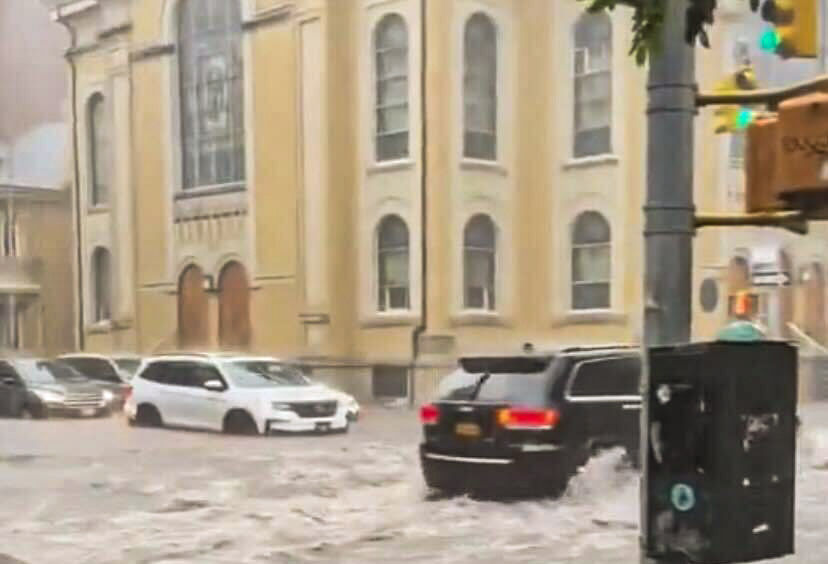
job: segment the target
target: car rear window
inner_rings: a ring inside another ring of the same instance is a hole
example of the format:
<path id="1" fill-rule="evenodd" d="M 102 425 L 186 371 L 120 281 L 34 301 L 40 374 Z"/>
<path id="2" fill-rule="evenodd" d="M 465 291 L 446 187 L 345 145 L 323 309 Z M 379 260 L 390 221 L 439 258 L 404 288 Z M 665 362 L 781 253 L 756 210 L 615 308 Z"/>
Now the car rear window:
<path id="1" fill-rule="evenodd" d="M 117 366 L 122 370 L 126 372 L 130 376 L 134 376 L 137 371 L 140 367 L 141 361 L 136 359 L 116 359 L 115 361 Z"/>
<path id="2" fill-rule="evenodd" d="M 476 358 L 461 360 L 461 368 L 445 377 L 438 387 L 437 395 L 440 400 L 461 400 L 474 399 L 480 401 L 494 401 L 512 404 L 531 405 L 543 405 L 547 399 L 550 377 L 548 369 L 551 363 L 552 358 Z M 475 390 L 479 385 L 478 393 L 474 396 Z"/>
<path id="3" fill-rule="evenodd" d="M 641 367 L 640 359 L 635 357 L 618 357 L 612 358 L 586 360 L 576 365 L 570 387 L 570 396 L 577 397 L 617 396 L 622 397 L 639 396 L 639 383 Z"/>

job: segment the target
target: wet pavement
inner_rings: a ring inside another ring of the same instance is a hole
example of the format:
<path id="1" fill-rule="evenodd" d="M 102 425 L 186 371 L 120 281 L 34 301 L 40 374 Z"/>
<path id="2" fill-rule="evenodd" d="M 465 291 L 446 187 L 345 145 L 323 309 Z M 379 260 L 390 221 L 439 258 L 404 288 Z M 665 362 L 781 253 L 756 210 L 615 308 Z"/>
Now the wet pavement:
<path id="1" fill-rule="evenodd" d="M 594 460 L 561 500 L 513 503 L 477 502 L 463 498 L 430 500 L 420 477 L 416 453 L 420 430 L 413 411 L 375 408 L 345 436 L 242 438 L 195 432 L 129 428 L 121 418 L 101 420 L 0 421 L 0 562 L 51 563 L 375 563 L 386 562 L 473 563 L 485 562 L 606 564 L 637 561 L 638 479 L 633 471 L 620 469 L 621 452 L 610 452 Z M 828 563 L 828 506 L 828 404 L 802 410 L 805 423 L 798 462 L 797 555 L 773 562 L 789 564 Z"/>

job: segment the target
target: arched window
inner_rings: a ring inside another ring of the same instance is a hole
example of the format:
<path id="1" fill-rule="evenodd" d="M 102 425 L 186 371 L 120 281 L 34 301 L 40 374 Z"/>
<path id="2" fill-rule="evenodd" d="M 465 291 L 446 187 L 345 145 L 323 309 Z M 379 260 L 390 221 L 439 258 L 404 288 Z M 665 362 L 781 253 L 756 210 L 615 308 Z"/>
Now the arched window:
<path id="1" fill-rule="evenodd" d="M 243 67 L 241 48 L 241 23 L 240 2 L 228 0 L 181 0 L 178 13 L 178 39 L 180 94 L 180 112 L 182 147 L 182 176 L 184 189 L 242 182 L 245 178 Z"/>
<path id="2" fill-rule="evenodd" d="M 611 252 L 611 232 L 609 224 L 599 212 L 589 211 L 579 214 L 574 223 L 572 238 L 572 310 L 605 309 L 610 308 Z"/>
<path id="3" fill-rule="evenodd" d="M 191 265 L 182 272 L 179 280 L 178 303 L 178 337 L 179 347 L 183 350 L 206 346 L 209 339 L 208 310 L 208 299 L 205 287 L 205 278 L 203 270 L 198 265 Z"/>
<path id="4" fill-rule="evenodd" d="M 583 14 L 576 23 L 574 33 L 574 158 L 611 153 L 612 78 L 611 66 L 612 52 L 612 26 L 608 14 L 599 14 Z"/>
<path id="5" fill-rule="evenodd" d="M 252 336 L 252 330 L 250 314 L 250 291 L 247 273 L 243 265 L 237 262 L 230 262 L 222 270 L 219 277 L 219 342 L 222 348 L 229 350 L 246 348 L 251 344 Z"/>
<path id="6" fill-rule="evenodd" d="M 378 226 L 377 237 L 378 293 L 378 307 L 380 311 L 409 309 L 410 305 L 409 274 L 409 234 L 405 222 L 399 217 L 394 215 L 384 217 Z"/>
<path id="7" fill-rule="evenodd" d="M 388 14 L 378 24 L 374 34 L 376 93 L 376 159 L 381 162 L 409 157 L 408 47 L 408 33 L 405 21 L 399 14 Z"/>
<path id="8" fill-rule="evenodd" d="M 473 216 L 466 225 L 464 232 L 464 305 L 466 309 L 473 309 L 494 310 L 496 306 L 496 232 L 495 226 L 490 217 L 482 214 Z"/>
<path id="9" fill-rule="evenodd" d="M 89 195 L 90 205 L 95 206 L 105 205 L 108 201 L 109 191 L 109 162 L 108 148 L 110 143 L 109 136 L 109 131 L 106 120 L 104 98 L 100 93 L 96 93 L 88 101 L 88 125 L 90 176 L 90 191 Z"/>
<path id="10" fill-rule="evenodd" d="M 464 83 L 463 88 L 464 110 L 464 130 L 463 155 L 467 158 L 486 160 L 497 160 L 497 49 L 497 29 L 492 19 L 484 13 L 476 13 L 466 23 L 464 37 Z"/>
<path id="11" fill-rule="evenodd" d="M 99 247 L 94 250 L 92 261 L 93 301 L 94 310 L 93 315 L 94 322 L 103 322 L 111 319 L 111 303 L 112 299 L 111 290 L 111 260 L 110 253 L 106 248 Z"/>

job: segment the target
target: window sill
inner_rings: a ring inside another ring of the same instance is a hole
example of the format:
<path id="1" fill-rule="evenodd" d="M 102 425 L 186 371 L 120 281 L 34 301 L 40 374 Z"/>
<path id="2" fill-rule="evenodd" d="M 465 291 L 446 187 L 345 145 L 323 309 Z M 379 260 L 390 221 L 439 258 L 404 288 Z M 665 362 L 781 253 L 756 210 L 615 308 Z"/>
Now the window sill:
<path id="1" fill-rule="evenodd" d="M 615 165 L 619 163 L 620 159 L 616 154 L 610 153 L 605 154 L 576 158 L 572 158 L 563 164 L 563 169 L 568 169 L 587 168 L 595 166 L 610 165 Z"/>
<path id="2" fill-rule="evenodd" d="M 461 170 L 465 170 L 489 172 L 503 176 L 508 176 L 508 170 L 497 161 L 491 161 L 475 159 L 463 158 L 461 161 L 460 166 Z"/>
<path id="3" fill-rule="evenodd" d="M 110 209 L 108 205 L 95 205 L 87 207 L 87 211 L 88 215 L 100 215 L 104 214 L 109 213 Z"/>
<path id="4" fill-rule="evenodd" d="M 97 322 L 86 327 L 86 333 L 91 335 L 94 334 L 105 334 L 110 333 L 113 327 L 112 321 L 108 320 L 105 321 Z"/>
<path id="5" fill-rule="evenodd" d="M 509 321 L 496 311 L 472 310 L 467 310 L 456 314 L 451 317 L 451 323 L 453 327 L 471 326 L 510 327 Z"/>
<path id="6" fill-rule="evenodd" d="M 553 319 L 553 326 L 558 327 L 570 325 L 587 324 L 600 324 L 623 325 L 627 323 L 629 316 L 625 313 L 617 311 L 604 309 L 592 309 L 594 310 L 571 311 L 560 317 Z"/>
<path id="7" fill-rule="evenodd" d="M 390 160 L 392 161 L 375 162 L 368 167 L 366 171 L 368 175 L 373 175 L 391 172 L 407 170 L 414 168 L 415 163 L 412 159 L 406 158 L 407 159 Z"/>
<path id="8" fill-rule="evenodd" d="M 413 326 L 420 322 L 420 318 L 419 314 L 409 311 L 401 311 L 381 312 L 377 312 L 361 320 L 360 324 L 362 328 L 375 328 L 392 327 Z"/>
<path id="9" fill-rule="evenodd" d="M 247 186 L 243 183 L 233 183 L 185 189 L 179 189 L 174 197 L 177 200 L 185 200 L 220 195 L 244 192 Z"/>

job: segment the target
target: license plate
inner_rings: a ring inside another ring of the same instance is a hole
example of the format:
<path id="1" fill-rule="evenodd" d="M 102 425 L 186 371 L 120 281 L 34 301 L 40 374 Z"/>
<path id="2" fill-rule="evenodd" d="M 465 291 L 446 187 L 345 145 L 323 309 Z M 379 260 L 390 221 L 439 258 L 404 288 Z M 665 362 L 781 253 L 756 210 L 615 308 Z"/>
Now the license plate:
<path id="1" fill-rule="evenodd" d="M 330 424 L 328 423 L 317 423 L 315 426 L 316 430 L 322 432 L 326 432 L 330 430 Z"/>
<path id="2" fill-rule="evenodd" d="M 481 434 L 481 430 L 479 426 L 475 423 L 458 423 L 455 427 L 455 432 L 458 436 L 469 437 L 479 437 Z"/>
<path id="3" fill-rule="evenodd" d="M 82 408 L 80 412 L 81 416 L 89 417 L 95 415 L 96 411 L 94 408 Z"/>

